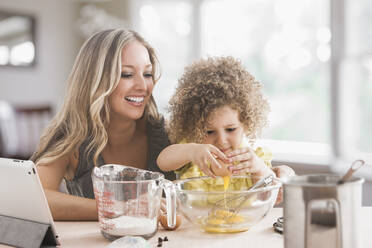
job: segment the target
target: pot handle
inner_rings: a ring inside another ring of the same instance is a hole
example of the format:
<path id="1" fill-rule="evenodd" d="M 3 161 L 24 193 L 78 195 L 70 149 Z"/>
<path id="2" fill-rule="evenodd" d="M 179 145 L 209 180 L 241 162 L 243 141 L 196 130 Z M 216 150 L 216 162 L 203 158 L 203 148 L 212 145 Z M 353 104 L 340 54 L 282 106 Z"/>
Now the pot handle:
<path id="1" fill-rule="evenodd" d="M 176 224 L 176 206 L 177 208 L 176 201 L 176 193 L 175 186 L 171 181 L 165 179 L 161 180 L 160 185 L 163 189 L 165 193 L 166 199 L 167 222 L 168 227 L 170 228 L 174 228 Z"/>
<path id="2" fill-rule="evenodd" d="M 319 244 L 324 244 L 328 248 L 341 248 L 341 223 L 339 203 L 333 198 L 329 198 L 327 199 L 317 199 L 309 201 L 306 205 L 306 213 L 305 230 L 306 248 L 315 247 L 319 247 Z M 321 235 L 326 233 L 328 234 L 326 235 Z M 328 230 L 327 232 L 324 230 Z M 313 244 L 316 243 L 317 245 Z"/>

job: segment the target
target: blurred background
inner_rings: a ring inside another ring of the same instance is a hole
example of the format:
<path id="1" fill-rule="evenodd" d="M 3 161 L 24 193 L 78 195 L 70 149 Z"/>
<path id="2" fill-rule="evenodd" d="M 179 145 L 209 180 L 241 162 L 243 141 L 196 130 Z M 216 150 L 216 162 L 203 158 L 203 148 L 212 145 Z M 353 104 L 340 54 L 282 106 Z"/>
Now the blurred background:
<path id="1" fill-rule="evenodd" d="M 162 77 L 153 92 L 162 113 L 167 117 L 166 106 L 184 67 L 196 59 L 210 55 L 231 55 L 240 59 L 246 67 L 263 85 L 263 89 L 271 105 L 270 122 L 258 143 L 268 147 L 274 154 L 274 164 L 287 164 L 293 167 L 298 174 L 324 172 L 343 173 L 353 160 L 361 158 L 367 161 L 368 166 L 358 173 L 367 180 L 364 186 L 363 205 L 372 205 L 372 168 L 372 134 L 370 126 L 372 122 L 372 31 L 370 27 L 372 20 L 372 1 L 365 0 L 116 0 L 0 0 L 0 156 L 28 158 L 34 150 L 41 131 L 61 105 L 67 78 L 78 51 L 85 39 L 95 32 L 107 28 L 124 27 L 136 30 L 154 46 L 158 53 L 162 67 Z"/>

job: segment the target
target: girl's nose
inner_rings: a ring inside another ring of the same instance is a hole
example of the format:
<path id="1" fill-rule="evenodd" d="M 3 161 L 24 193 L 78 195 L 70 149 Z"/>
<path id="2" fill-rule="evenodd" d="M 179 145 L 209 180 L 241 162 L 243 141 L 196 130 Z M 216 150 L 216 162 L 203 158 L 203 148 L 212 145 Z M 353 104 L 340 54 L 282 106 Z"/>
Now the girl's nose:
<path id="1" fill-rule="evenodd" d="M 227 142 L 226 135 L 222 134 L 224 133 L 219 133 L 217 136 L 217 143 L 219 147 L 223 147 Z"/>

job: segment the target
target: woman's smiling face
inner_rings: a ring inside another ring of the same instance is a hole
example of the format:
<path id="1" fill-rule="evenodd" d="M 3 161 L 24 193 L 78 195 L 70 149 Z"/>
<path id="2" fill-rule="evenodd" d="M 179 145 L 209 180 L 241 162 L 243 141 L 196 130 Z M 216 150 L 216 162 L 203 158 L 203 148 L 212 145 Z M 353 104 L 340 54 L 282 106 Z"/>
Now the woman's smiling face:
<path id="1" fill-rule="evenodd" d="M 224 106 L 217 109 L 211 113 L 207 119 L 207 130 L 206 137 L 203 143 L 207 144 L 211 144 L 215 146 L 225 153 L 237 149 L 241 145 L 244 134 L 244 128 L 242 124 L 239 119 L 239 115 L 237 111 L 228 106 Z"/>
<path id="2" fill-rule="evenodd" d="M 121 69 L 121 77 L 118 85 L 109 98 L 109 102 L 111 110 L 110 116 L 128 119 L 136 120 L 142 117 L 147 103 L 151 95 L 154 86 L 152 65 L 150 59 L 148 51 L 142 44 L 136 41 L 128 43 L 122 50 L 121 57 L 122 68 Z"/>

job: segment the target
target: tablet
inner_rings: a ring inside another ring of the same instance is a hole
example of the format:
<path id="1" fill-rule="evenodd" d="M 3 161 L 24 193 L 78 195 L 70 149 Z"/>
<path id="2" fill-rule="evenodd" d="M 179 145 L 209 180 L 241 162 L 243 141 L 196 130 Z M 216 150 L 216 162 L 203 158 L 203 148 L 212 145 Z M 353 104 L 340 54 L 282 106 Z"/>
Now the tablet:
<path id="1" fill-rule="evenodd" d="M 58 237 L 56 231 L 53 219 L 36 169 L 35 164 L 31 161 L 20 160 L 4 158 L 0 158 L 0 197 L 1 201 L 0 206 L 0 215 L 37 222 L 50 225 L 57 245 L 59 245 Z"/>

